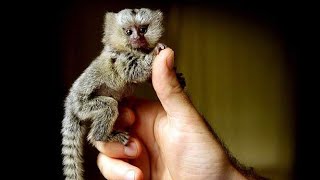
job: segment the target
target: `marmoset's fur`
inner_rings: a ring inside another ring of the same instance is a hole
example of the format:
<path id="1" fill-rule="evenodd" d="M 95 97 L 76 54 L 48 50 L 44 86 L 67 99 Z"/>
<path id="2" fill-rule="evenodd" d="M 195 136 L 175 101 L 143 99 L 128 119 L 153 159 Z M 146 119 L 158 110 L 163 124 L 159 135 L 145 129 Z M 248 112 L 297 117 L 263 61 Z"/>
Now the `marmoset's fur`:
<path id="1" fill-rule="evenodd" d="M 122 10 L 117 13 L 107 12 L 105 18 L 103 42 L 104 48 L 101 53 L 84 71 L 73 84 L 65 101 L 65 113 L 62 125 L 62 149 L 64 172 L 66 180 L 82 180 L 84 171 L 83 166 L 83 145 L 86 135 L 88 140 L 93 146 L 98 141 L 104 141 L 108 142 L 113 141 L 119 142 L 125 145 L 128 141 L 129 136 L 127 132 L 115 131 L 113 127 L 119 114 L 118 109 L 118 103 L 125 97 L 131 94 L 135 85 L 146 81 L 151 78 L 152 64 L 155 57 L 166 46 L 158 42 L 163 32 L 163 26 L 162 24 L 163 16 L 161 11 L 143 8 L 139 9 L 126 9 Z M 177 74 L 183 87 L 185 85 L 181 74 Z M 89 132 L 85 122 L 89 122 Z"/>

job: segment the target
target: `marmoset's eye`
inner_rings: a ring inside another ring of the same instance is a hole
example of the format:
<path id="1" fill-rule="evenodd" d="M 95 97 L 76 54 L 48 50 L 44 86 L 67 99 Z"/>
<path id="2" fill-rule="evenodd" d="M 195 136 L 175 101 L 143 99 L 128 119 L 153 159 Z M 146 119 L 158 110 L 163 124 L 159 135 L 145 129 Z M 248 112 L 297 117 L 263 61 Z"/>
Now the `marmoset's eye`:
<path id="1" fill-rule="evenodd" d="M 132 30 L 128 29 L 126 31 L 125 29 L 125 33 L 128 37 L 129 36 L 132 34 Z"/>
<path id="2" fill-rule="evenodd" d="M 145 34 L 146 33 L 148 28 L 146 27 L 148 26 L 140 26 L 139 31 L 140 33 Z"/>

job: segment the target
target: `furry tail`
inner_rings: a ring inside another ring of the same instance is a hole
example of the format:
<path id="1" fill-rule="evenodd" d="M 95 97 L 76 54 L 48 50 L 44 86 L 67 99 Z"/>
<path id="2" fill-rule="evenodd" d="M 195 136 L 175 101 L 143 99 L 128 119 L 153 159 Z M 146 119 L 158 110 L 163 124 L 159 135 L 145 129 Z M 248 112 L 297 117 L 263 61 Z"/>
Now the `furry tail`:
<path id="1" fill-rule="evenodd" d="M 62 131 L 61 129 L 62 137 L 62 144 L 63 166 L 63 172 L 65 176 L 65 180 L 83 180 L 83 145 L 85 130 L 85 128 L 80 126 L 80 122 L 78 118 L 74 116 L 65 116 L 62 123 Z"/>

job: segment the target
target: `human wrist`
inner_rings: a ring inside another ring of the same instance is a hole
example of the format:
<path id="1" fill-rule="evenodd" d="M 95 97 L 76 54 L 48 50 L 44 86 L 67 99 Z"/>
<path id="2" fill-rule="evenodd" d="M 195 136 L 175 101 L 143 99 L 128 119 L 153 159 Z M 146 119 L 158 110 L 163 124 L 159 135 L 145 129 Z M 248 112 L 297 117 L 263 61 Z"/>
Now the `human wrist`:
<path id="1" fill-rule="evenodd" d="M 221 147 L 224 155 L 220 155 L 226 157 L 225 161 L 224 172 L 221 173 L 226 175 L 221 179 L 225 179 L 232 180 L 234 179 L 239 180 L 245 179 L 252 180 L 268 180 L 268 178 L 262 176 L 257 173 L 254 168 L 246 166 L 238 161 L 231 153 L 217 134 L 214 130 L 210 125 L 207 120 L 203 117 L 204 121 L 206 124 L 209 130 L 212 134 L 215 140 L 219 147 Z"/>

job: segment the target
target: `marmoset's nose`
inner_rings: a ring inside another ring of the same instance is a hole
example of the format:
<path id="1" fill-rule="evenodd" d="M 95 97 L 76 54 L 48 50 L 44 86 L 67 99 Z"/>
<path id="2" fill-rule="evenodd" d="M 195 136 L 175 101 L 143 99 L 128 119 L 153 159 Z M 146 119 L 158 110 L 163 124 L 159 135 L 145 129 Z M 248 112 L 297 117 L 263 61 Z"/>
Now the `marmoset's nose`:
<path id="1" fill-rule="evenodd" d="M 139 40 L 140 38 L 139 33 L 136 31 L 134 31 L 132 35 L 132 39 L 135 40 Z"/>

